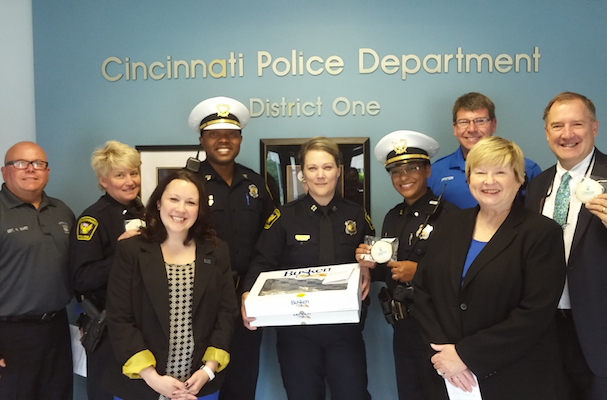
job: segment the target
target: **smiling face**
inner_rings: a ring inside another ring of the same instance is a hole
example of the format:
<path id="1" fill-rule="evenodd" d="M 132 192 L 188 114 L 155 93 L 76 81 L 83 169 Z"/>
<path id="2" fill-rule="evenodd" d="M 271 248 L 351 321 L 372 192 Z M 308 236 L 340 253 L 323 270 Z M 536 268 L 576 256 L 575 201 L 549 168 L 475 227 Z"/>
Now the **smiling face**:
<path id="1" fill-rule="evenodd" d="M 32 164 L 29 164 L 26 169 L 20 170 L 16 168 L 12 165 L 4 166 L 1 169 L 7 188 L 16 196 L 23 201 L 29 202 L 35 205 L 39 203 L 41 199 L 42 193 L 48 181 L 50 170 L 48 166 L 41 170 L 36 170 Z M 37 144 L 30 142 L 21 142 L 10 148 L 6 154 L 5 162 L 20 160 L 31 161 L 48 161 L 45 153 Z"/>
<path id="2" fill-rule="evenodd" d="M 465 157 L 475 144 L 483 138 L 492 136 L 495 132 L 497 123 L 496 119 L 491 120 L 480 127 L 473 121 L 478 118 L 489 118 L 489 111 L 485 108 L 471 111 L 463 109 L 458 109 L 456 116 L 456 121 L 453 126 L 455 136 L 460 144 L 463 153 Z M 457 121 L 466 120 L 470 121 L 467 127 L 463 128 L 458 127 Z"/>
<path id="3" fill-rule="evenodd" d="M 404 198 L 407 204 L 412 205 L 427 192 L 427 180 L 432 172 L 428 163 L 408 163 L 403 165 L 399 165 L 389 170 L 393 186 Z"/>
<path id="4" fill-rule="evenodd" d="M 326 205 L 334 198 L 338 178 L 340 175 L 340 171 L 335 159 L 332 155 L 325 151 L 321 150 L 310 150 L 306 152 L 304 159 L 303 175 L 308 188 L 308 192 L 313 199 L 321 206 Z"/>
<path id="5" fill-rule="evenodd" d="M 501 211 L 510 209 L 519 189 L 521 185 L 510 163 L 504 166 L 481 164 L 471 169 L 469 179 L 469 186 L 471 194 L 478 202 L 481 208 L 486 210 Z"/>
<path id="6" fill-rule="evenodd" d="M 207 160 L 213 165 L 227 165 L 232 164 L 240 151 L 240 146 L 242 142 L 241 130 L 227 129 L 217 129 L 215 130 L 203 130 L 199 140 L 206 153 Z"/>
<path id="7" fill-rule="evenodd" d="M 580 99 L 576 99 L 567 101 L 557 102 L 553 104 L 546 118 L 545 125 L 545 131 L 547 140 L 550 148 L 564 168 L 568 170 L 575 166 L 591 153 L 594 147 L 594 139 L 597 134 L 599 124 L 597 120 L 592 117 L 585 104 Z"/>
<path id="8" fill-rule="evenodd" d="M 199 208 L 199 195 L 198 188 L 191 182 L 180 179 L 173 179 L 166 187 L 157 205 L 159 209 L 160 218 L 169 236 L 173 235 L 186 236 L 189 230 L 197 220 Z"/>
<path id="9" fill-rule="evenodd" d="M 139 192 L 141 180 L 139 168 L 133 168 L 123 167 L 113 169 L 108 175 L 107 177 L 99 177 L 99 183 L 111 197 L 120 203 L 126 205 L 136 198 Z"/>

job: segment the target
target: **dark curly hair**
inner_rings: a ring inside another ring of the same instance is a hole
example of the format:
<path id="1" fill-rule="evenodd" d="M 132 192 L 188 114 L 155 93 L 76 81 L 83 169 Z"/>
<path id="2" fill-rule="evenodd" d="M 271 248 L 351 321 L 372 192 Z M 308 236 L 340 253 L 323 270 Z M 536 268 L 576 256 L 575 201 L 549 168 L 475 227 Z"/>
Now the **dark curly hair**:
<path id="1" fill-rule="evenodd" d="M 216 237 L 215 231 L 211 228 L 210 219 L 210 210 L 208 205 L 206 188 L 202 180 L 195 174 L 185 169 L 170 172 L 166 177 L 161 180 L 149 199 L 145 211 L 145 217 L 146 227 L 142 229 L 142 236 L 145 240 L 162 243 L 167 239 L 167 232 L 165 227 L 161 220 L 158 205 L 164 192 L 169 183 L 177 179 L 193 183 L 198 190 L 199 196 L 199 206 L 197 219 L 193 225 L 189 230 L 184 245 L 193 240 L 200 241 L 209 240 L 214 241 Z"/>

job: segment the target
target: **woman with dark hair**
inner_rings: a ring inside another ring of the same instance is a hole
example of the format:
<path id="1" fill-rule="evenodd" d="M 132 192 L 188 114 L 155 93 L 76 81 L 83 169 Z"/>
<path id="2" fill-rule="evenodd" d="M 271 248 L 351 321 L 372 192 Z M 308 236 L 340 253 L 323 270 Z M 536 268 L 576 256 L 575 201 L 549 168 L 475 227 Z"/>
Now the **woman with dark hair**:
<path id="1" fill-rule="evenodd" d="M 228 345 L 232 337 L 234 317 L 237 309 L 229 260 L 227 245 L 216 237 L 210 226 L 206 192 L 202 183 L 192 172 L 180 170 L 170 174 L 162 180 L 150 198 L 146 210 L 146 226 L 141 235 L 120 242 L 110 276 L 107 305 L 109 333 L 118 364 L 111 370 L 105 382 L 113 394 L 124 400 L 165 399 L 216 399 L 222 379 L 222 371 L 229 362 Z"/>

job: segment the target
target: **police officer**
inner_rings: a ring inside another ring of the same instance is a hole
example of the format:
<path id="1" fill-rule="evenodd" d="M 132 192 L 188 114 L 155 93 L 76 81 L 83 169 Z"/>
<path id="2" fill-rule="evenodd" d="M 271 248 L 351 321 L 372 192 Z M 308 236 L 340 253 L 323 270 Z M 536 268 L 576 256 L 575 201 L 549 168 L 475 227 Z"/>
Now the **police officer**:
<path id="1" fill-rule="evenodd" d="M 299 156 L 302 166 L 303 176 L 308 188 L 307 195 L 283 206 L 268 219 L 257 246 L 258 255 L 253 262 L 245 283 L 249 290 L 261 271 L 355 262 L 355 249 L 365 236 L 374 233 L 369 217 L 361 206 L 336 194 L 336 186 L 341 173 L 338 145 L 325 137 L 316 137 L 303 144 Z M 324 400 L 327 381 L 333 400 L 362 400 L 370 398 L 367 388 L 366 361 L 365 347 L 362 335 L 362 324 L 344 324 L 340 325 L 320 325 L 285 327 L 276 328 L 277 336 L 277 351 L 284 385 L 289 400 Z M 362 267 L 363 281 L 363 299 L 369 289 L 369 271 Z M 257 329 L 250 326 L 252 319 L 247 317 L 243 306 L 243 320 L 248 329 Z"/>
<path id="2" fill-rule="evenodd" d="M 103 331 L 96 346 L 87 344 L 95 341 L 97 333 L 93 328 L 97 319 L 95 314 L 102 313 L 105 308 L 108 279 L 118 241 L 139 234 L 138 229 L 141 225 L 140 214 L 143 208 L 138 196 L 141 182 L 140 173 L 141 160 L 139 152 L 125 144 L 115 141 L 108 141 L 104 147 L 96 149 L 92 154 L 91 165 L 98 178 L 99 185 L 106 193 L 99 200 L 84 211 L 78 220 L 77 226 L 70 239 L 72 269 L 74 276 L 74 284 L 78 299 L 82 302 L 87 315 L 81 317 L 80 324 L 84 331 L 83 343 L 87 351 L 87 392 L 89 400 L 112 400 L 113 396 L 101 388 L 101 381 L 108 361 L 113 355 L 109 340 Z"/>
<path id="3" fill-rule="evenodd" d="M 226 97 L 214 97 L 202 101 L 191 112 L 188 122 L 191 128 L 200 134 L 200 142 L 206 154 L 206 160 L 199 164 L 198 174 L 205 182 L 208 195 L 207 201 L 211 211 L 211 223 L 219 238 L 227 242 L 229 247 L 231 266 L 236 275 L 237 295 L 239 299 L 242 293 L 240 282 L 247 272 L 253 257 L 254 247 L 266 220 L 272 213 L 275 207 L 262 177 L 250 169 L 236 162 L 242 141 L 241 129 L 246 125 L 249 119 L 249 111 L 243 104 L 234 99 Z M 259 364 L 259 354 L 262 336 L 260 331 L 255 332 L 245 329 L 241 322 L 237 321 L 230 349 L 231 360 L 226 370 L 226 379 L 220 391 L 220 400 L 252 400 L 255 396 Z"/>
<path id="4" fill-rule="evenodd" d="M 439 150 L 439 145 L 434 139 L 415 131 L 399 130 L 384 136 L 375 147 L 375 156 L 384 165 L 390 176 L 395 190 L 403 196 L 404 201 L 389 211 L 384 220 L 381 236 L 387 238 L 398 238 L 398 247 L 397 260 L 377 265 L 370 257 L 372 247 L 362 243 L 356 251 L 361 266 L 373 268 L 372 277 L 376 280 L 386 281 L 387 287 L 380 292 L 380 300 L 387 320 L 394 327 L 393 347 L 399 399 L 424 399 L 422 388 L 427 377 L 433 378 L 435 374 L 431 364 L 424 360 L 422 344 L 417 323 L 410 315 L 409 310 L 413 297 L 413 289 L 410 282 L 416 272 L 417 264 L 425 254 L 429 240 L 439 224 L 440 216 L 458 207 L 440 199 L 427 185 L 427 179 L 431 174 L 430 160 Z"/>

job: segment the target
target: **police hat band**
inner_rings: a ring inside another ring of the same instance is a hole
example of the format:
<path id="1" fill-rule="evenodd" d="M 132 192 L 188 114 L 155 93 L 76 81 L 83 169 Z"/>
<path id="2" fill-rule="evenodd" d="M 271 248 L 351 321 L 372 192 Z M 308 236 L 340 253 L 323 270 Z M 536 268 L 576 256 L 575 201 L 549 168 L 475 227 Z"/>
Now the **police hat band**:
<path id="1" fill-rule="evenodd" d="M 202 130 L 208 126 L 220 123 L 226 123 L 235 125 L 242 129 L 242 127 L 237 117 L 233 114 L 229 114 L 223 117 L 219 117 L 216 113 L 208 116 L 202 120 L 199 129 Z"/>
<path id="2" fill-rule="evenodd" d="M 387 160 L 383 165 L 387 167 L 390 164 L 400 161 L 415 159 L 426 160 L 430 160 L 430 157 L 426 155 L 422 154 L 404 154 L 393 157 Z"/>

